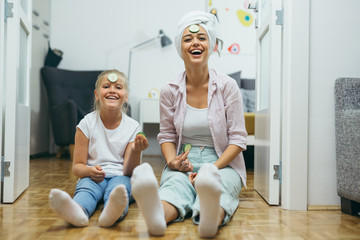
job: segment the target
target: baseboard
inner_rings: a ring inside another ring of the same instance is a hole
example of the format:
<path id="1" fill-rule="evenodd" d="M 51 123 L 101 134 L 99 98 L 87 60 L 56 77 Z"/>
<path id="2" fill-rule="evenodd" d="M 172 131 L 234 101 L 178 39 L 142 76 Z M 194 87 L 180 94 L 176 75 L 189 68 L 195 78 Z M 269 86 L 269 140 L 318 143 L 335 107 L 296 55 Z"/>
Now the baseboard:
<path id="1" fill-rule="evenodd" d="M 309 205 L 308 207 L 308 211 L 313 211 L 330 210 L 341 210 L 341 205 Z"/>

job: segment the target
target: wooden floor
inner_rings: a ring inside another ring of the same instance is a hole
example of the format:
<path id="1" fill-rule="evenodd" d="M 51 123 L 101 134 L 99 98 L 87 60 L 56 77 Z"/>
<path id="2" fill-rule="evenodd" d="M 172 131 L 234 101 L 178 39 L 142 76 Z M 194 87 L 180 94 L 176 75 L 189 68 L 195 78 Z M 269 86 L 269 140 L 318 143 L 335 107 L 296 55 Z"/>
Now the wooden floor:
<path id="1" fill-rule="evenodd" d="M 14 204 L 0 204 L 0 239 L 94 239 L 198 239 L 197 228 L 188 217 L 184 222 L 171 224 L 167 228 L 165 236 L 152 238 L 148 235 L 146 225 L 135 203 L 131 204 L 126 218 L 111 228 L 99 228 L 97 223 L 102 207 L 101 205 L 90 219 L 89 226 L 85 228 L 74 228 L 55 216 L 49 208 L 48 201 L 48 196 L 50 188 L 59 188 L 66 191 L 72 195 L 75 189 L 76 178 L 71 174 L 71 162 L 67 159 L 59 159 L 48 158 L 31 159 L 30 170 L 30 186 L 19 198 Z M 279 207 L 269 207 L 253 189 L 253 172 L 248 170 L 248 189 L 244 189 L 240 196 L 240 206 L 229 224 L 219 229 L 216 239 L 338 239 L 360 239 L 360 218 L 342 214 L 339 210 L 323 211 L 291 211 L 283 210 Z M 164 163 L 161 158 L 151 157 L 144 157 L 143 161 L 149 162 L 153 166 L 158 179 Z"/>

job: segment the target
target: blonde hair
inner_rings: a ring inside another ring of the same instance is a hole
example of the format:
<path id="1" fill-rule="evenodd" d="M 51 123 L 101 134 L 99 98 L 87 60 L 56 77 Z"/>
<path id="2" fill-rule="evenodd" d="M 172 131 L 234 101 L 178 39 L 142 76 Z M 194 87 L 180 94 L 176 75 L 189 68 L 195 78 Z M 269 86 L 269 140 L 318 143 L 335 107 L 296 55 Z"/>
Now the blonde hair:
<path id="1" fill-rule="evenodd" d="M 128 97 L 129 91 L 128 85 L 128 81 L 126 75 L 122 72 L 119 71 L 115 69 L 111 69 L 113 70 L 106 70 L 99 74 L 97 80 L 95 84 L 95 88 L 98 92 L 100 89 L 101 83 L 104 77 L 105 77 L 109 74 L 114 73 L 118 76 L 121 81 L 122 81 L 125 92 L 125 97 Z M 96 98 L 94 95 L 94 110 L 99 110 L 100 108 L 100 102 L 96 100 Z M 128 104 L 124 103 L 121 111 L 126 114 L 127 110 L 127 105 Z"/>

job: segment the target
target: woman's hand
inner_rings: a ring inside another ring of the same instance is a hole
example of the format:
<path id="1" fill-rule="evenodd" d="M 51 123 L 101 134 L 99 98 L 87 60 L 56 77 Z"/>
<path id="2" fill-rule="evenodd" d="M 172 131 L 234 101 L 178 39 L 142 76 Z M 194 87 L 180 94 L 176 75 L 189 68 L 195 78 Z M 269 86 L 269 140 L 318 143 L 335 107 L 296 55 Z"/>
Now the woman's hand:
<path id="1" fill-rule="evenodd" d="M 188 177 L 189 177 L 189 179 L 192 185 L 194 186 L 195 181 L 197 174 L 197 172 L 191 172 Z"/>
<path id="2" fill-rule="evenodd" d="M 94 182 L 99 183 L 103 181 L 105 177 L 105 172 L 103 171 L 102 170 L 101 166 L 97 165 L 96 166 L 88 167 L 89 169 L 89 175 L 90 177 Z"/>
<path id="3" fill-rule="evenodd" d="M 140 134 L 138 134 L 135 138 L 133 146 L 133 151 L 138 152 L 144 151 L 148 146 L 148 142 L 146 137 L 144 135 Z"/>
<path id="4" fill-rule="evenodd" d="M 193 170 L 193 166 L 187 157 L 189 153 L 189 151 L 187 151 L 177 156 L 173 159 L 167 162 L 168 167 L 173 170 L 177 170 L 181 172 L 192 172 Z"/>

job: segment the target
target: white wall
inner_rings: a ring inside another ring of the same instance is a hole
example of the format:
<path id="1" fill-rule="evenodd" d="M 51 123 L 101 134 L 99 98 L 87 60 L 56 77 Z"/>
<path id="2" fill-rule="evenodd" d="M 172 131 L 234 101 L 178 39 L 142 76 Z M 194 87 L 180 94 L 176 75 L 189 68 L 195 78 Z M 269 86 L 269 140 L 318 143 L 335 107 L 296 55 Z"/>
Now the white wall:
<path id="1" fill-rule="evenodd" d="M 50 152 L 50 142 L 55 142 L 51 139 L 50 132 L 50 121 L 48 103 L 45 87 L 41 79 L 40 70 L 43 67 L 45 58 L 48 50 L 48 40 L 45 36 L 50 34 L 49 28 L 43 21 L 50 23 L 50 2 L 47 0 L 33 0 L 33 9 L 38 15 L 34 14 L 32 15 L 33 25 L 39 27 L 37 28 L 33 27 L 32 36 L 32 59 L 30 75 L 31 80 L 30 83 L 30 89 L 31 93 L 30 97 L 31 117 L 30 149 L 30 155 L 38 155 Z"/>
<path id="2" fill-rule="evenodd" d="M 116 68 L 128 75 L 128 64 L 130 48 L 142 42 L 157 36 L 161 28 L 172 41 L 175 37 L 177 23 L 183 14 L 193 10 L 206 10 L 209 2 L 205 0 L 193 0 L 171 1 L 167 0 L 147 1 L 133 0 L 129 1 L 121 0 L 105 0 L 101 1 L 95 0 L 51 0 L 51 46 L 64 52 L 63 59 L 58 68 L 77 70 L 102 70 L 112 68 Z M 130 101 L 133 119 L 139 120 L 139 101 L 144 98 L 148 98 L 149 89 L 155 88 L 159 89 L 184 69 L 183 63 L 173 44 L 165 48 L 161 48 L 159 40 L 137 49 L 133 51 L 132 58 L 130 80 Z M 215 54 L 211 55 L 210 66 L 224 73 L 232 73 L 242 69 L 242 77 L 249 78 L 255 78 L 255 54 L 237 55 L 228 54 L 225 48 L 220 58 Z M 149 154 L 160 154 L 160 150 L 155 151 Z"/>
<path id="3" fill-rule="evenodd" d="M 360 30 L 359 26 L 360 20 L 360 16 L 357 11 L 360 9 L 360 1 L 352 0 L 336 1 L 319 0 L 315 1 L 310 1 L 310 68 L 309 91 L 309 146 L 308 157 L 309 161 L 308 176 L 308 205 L 335 205 L 340 203 L 337 195 L 336 186 L 335 123 L 334 100 L 334 84 L 336 79 L 340 77 L 360 77 Z"/>
<path id="4" fill-rule="evenodd" d="M 173 40 L 176 33 L 176 26 L 178 21 L 183 14 L 192 10 L 205 10 L 207 6 L 207 1 L 195 1 L 191 0 L 175 1 L 160 0 L 156 1 L 146 1 L 134 0 L 130 1 L 108 0 L 104 1 L 90 0 L 51 0 L 51 21 L 52 25 L 51 32 L 51 41 L 52 47 L 60 49 L 64 52 L 64 57 L 58 68 L 77 70 L 116 68 L 128 74 L 128 65 L 129 49 L 133 46 L 156 36 L 160 28 Z M 160 88 L 183 70 L 183 62 L 177 54 L 174 45 L 162 49 L 159 42 L 155 42 L 133 51 L 130 80 L 130 101 L 133 117 L 138 120 L 138 101 L 143 98 L 147 98 L 148 92 L 151 88 Z M 231 73 L 242 69 L 244 77 L 250 78 L 255 76 L 255 59 L 253 55 L 244 56 L 225 54 L 219 58 L 213 54 L 210 66 L 227 73 Z"/>
<path id="5" fill-rule="evenodd" d="M 64 53 L 62 62 L 60 63 L 59 68 L 75 70 L 100 70 L 116 68 L 128 75 L 128 69 L 129 51 L 131 47 L 157 36 L 161 28 L 173 41 L 176 31 L 176 25 L 179 18 L 185 13 L 191 10 L 199 9 L 203 10 L 206 6 L 204 1 L 168 1 L 164 0 L 150 1 L 130 0 L 132 1 L 106 0 L 101 1 L 93 0 L 52 0 L 51 17 L 52 26 L 51 31 L 51 39 L 52 47 L 61 49 Z M 173 44 L 165 48 L 161 48 L 160 41 L 156 41 L 133 51 L 132 58 L 130 80 L 130 96 L 129 100 L 132 110 L 132 117 L 139 121 L 139 100 L 148 97 L 148 91 L 152 88 L 160 88 L 183 69 L 183 64 L 177 53 Z M 156 139 L 157 130 L 155 125 L 146 126 L 145 130 L 148 136 L 150 145 L 145 154 L 161 155 L 160 147 Z"/>

